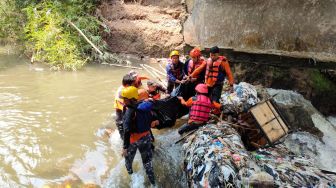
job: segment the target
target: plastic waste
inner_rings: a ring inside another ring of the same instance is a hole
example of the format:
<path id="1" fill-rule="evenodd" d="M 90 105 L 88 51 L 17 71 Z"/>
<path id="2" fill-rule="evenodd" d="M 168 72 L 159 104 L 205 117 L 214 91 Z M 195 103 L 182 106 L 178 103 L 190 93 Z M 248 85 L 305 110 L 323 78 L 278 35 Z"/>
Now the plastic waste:
<path id="1" fill-rule="evenodd" d="M 280 144 L 272 148 L 260 149 L 250 152 L 245 149 L 240 136 L 236 130 L 230 126 L 223 123 L 217 124 L 208 124 L 198 129 L 193 136 L 188 137 L 182 147 L 184 151 L 185 170 L 190 187 L 260 187 L 267 185 L 278 187 L 331 187 L 336 184 L 336 175 L 323 173 L 315 166 L 311 159 L 304 156 L 295 156 L 286 148 L 284 144 Z"/>
<path id="2" fill-rule="evenodd" d="M 252 106 L 256 105 L 259 101 L 258 97 L 257 96 L 257 92 L 254 86 L 245 82 L 241 82 L 237 85 L 234 85 L 234 92 L 232 93 L 225 92 L 225 93 L 221 95 L 220 103 L 223 105 L 223 112 L 226 113 L 236 113 L 245 112 L 249 110 Z"/>

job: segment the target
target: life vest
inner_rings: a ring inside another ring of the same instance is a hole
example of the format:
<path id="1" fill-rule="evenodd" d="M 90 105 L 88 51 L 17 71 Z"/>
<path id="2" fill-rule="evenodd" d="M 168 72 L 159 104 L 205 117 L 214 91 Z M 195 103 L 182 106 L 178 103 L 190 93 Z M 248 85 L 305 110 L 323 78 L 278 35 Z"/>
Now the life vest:
<path id="1" fill-rule="evenodd" d="M 223 61 L 227 61 L 225 56 L 219 56 L 219 58 L 214 62 L 213 63 L 211 58 L 208 59 L 207 64 L 206 72 L 205 77 L 205 82 L 208 86 L 213 87 L 216 83 L 225 81 L 224 80 L 226 75 L 225 70 L 222 70 L 221 65 L 221 64 Z"/>
<path id="2" fill-rule="evenodd" d="M 209 97 L 206 96 L 201 94 L 198 94 L 193 100 L 189 115 L 189 120 L 193 121 L 202 122 L 207 122 L 209 118 L 209 116 L 211 109 L 212 105 L 210 100 Z"/>
<path id="3" fill-rule="evenodd" d="M 159 100 L 161 97 L 160 93 L 158 92 L 160 91 L 153 91 L 155 92 L 150 92 L 149 94 L 149 98 L 151 98 L 155 100 Z"/>
<path id="4" fill-rule="evenodd" d="M 194 63 L 192 59 L 189 61 L 188 68 L 188 75 L 191 75 L 194 71 L 195 70 L 202 65 L 205 61 L 203 57 L 200 57 L 199 61 L 196 63 Z M 202 71 L 202 72 L 198 74 L 197 78 L 197 82 L 200 83 L 200 82 L 204 82 L 205 74 L 205 70 Z"/>
<path id="5" fill-rule="evenodd" d="M 174 63 L 170 61 L 169 62 L 170 69 L 172 73 L 176 79 L 181 80 L 183 76 L 183 65 L 180 61 L 176 67 L 172 64 Z M 166 79 L 169 80 L 169 78 Z"/>
<path id="6" fill-rule="evenodd" d="M 205 61 L 203 57 L 200 57 L 198 61 L 199 62 L 194 63 L 192 59 L 191 58 L 188 64 L 188 75 L 192 74 L 194 70 L 195 70 Z"/>
<path id="7" fill-rule="evenodd" d="M 120 86 L 117 91 L 115 95 L 114 106 L 114 108 L 119 110 L 123 110 L 124 106 L 125 106 L 124 101 L 121 97 L 121 92 L 124 87 L 122 86 Z"/>

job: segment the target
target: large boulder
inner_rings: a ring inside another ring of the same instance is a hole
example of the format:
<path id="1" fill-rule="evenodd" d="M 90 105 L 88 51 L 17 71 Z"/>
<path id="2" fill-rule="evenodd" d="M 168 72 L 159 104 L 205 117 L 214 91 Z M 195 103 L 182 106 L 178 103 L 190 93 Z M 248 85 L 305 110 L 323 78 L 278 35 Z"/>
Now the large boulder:
<path id="1" fill-rule="evenodd" d="M 317 110 L 313 106 L 308 100 L 304 99 L 302 95 L 292 91 L 284 90 L 267 89 L 268 93 L 273 96 L 275 95 L 274 100 L 279 108 L 279 109 L 287 122 L 292 132 L 286 139 L 285 142 L 286 145 L 294 154 L 308 156 L 321 168 L 327 169 L 332 171 L 336 171 L 336 159 L 334 156 L 336 152 L 336 127 L 330 122 L 331 118 L 327 119 Z"/>
<path id="2" fill-rule="evenodd" d="M 288 51 L 321 52 L 336 55 L 336 22 L 335 18 L 336 4 L 334 0 L 302 0 L 292 1 L 288 0 L 280 1 L 256 0 L 238 0 L 234 1 L 214 0 L 186 0 L 187 8 L 190 15 L 184 24 L 184 29 L 183 33 L 185 42 L 191 46 L 199 45 L 207 47 L 217 45 L 221 47 L 239 48 L 246 49 L 279 50 Z"/>
<path id="3" fill-rule="evenodd" d="M 312 106 L 312 104 L 301 95 L 292 91 L 284 90 L 266 89 L 271 96 L 275 95 L 274 99 L 280 111 L 284 118 L 287 122 L 290 127 L 291 131 L 295 132 L 300 131 L 305 131 L 310 133 L 322 139 L 323 135 L 321 130 L 317 128 L 312 119 L 312 115 L 319 112 Z"/>

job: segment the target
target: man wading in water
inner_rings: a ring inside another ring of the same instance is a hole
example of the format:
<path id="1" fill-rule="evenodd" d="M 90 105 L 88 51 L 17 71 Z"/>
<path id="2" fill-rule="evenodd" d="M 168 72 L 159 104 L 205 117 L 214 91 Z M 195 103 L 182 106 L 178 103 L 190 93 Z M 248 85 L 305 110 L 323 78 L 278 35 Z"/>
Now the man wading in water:
<path id="1" fill-rule="evenodd" d="M 152 140 L 150 132 L 151 124 L 153 119 L 151 111 L 153 103 L 148 101 L 137 103 L 138 95 L 138 90 L 135 86 L 130 86 L 123 89 L 120 96 L 124 99 L 124 103 L 127 107 L 126 111 L 124 115 L 123 124 L 124 132 L 123 147 L 122 156 L 125 157 L 125 162 L 126 168 L 129 174 L 133 173 L 132 165 L 137 149 L 139 149 L 144 167 L 147 175 L 151 184 L 155 186 L 155 180 L 152 163 L 153 152 L 152 149 Z"/>

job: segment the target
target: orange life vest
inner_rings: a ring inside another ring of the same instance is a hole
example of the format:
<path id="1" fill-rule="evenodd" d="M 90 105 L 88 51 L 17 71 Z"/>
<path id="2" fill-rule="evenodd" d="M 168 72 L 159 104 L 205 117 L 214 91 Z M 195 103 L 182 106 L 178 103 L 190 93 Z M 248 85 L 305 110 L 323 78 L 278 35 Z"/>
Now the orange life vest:
<path id="1" fill-rule="evenodd" d="M 201 94 L 197 94 L 195 102 L 194 99 L 189 114 L 189 120 L 199 122 L 207 122 L 209 118 L 209 115 L 211 110 L 212 104 L 209 98 L 209 97 L 206 96 Z"/>
<path id="2" fill-rule="evenodd" d="M 222 56 L 218 56 L 220 57 L 214 62 L 213 63 L 211 58 L 208 59 L 207 64 L 206 72 L 205 77 L 205 82 L 209 87 L 213 87 L 216 83 L 219 78 L 220 78 L 220 81 L 223 81 L 226 75 L 224 70 L 221 70 L 221 64 L 223 61 L 227 61 L 226 57 Z"/>
<path id="3" fill-rule="evenodd" d="M 194 63 L 192 59 L 189 61 L 188 66 L 188 75 L 192 74 L 194 70 L 195 70 L 205 61 L 204 58 L 200 57 L 198 61 L 199 62 Z"/>
<path id="4" fill-rule="evenodd" d="M 151 93 L 150 92 L 149 97 L 155 100 L 160 100 L 161 96 L 159 92 L 153 92 L 155 93 Z"/>

